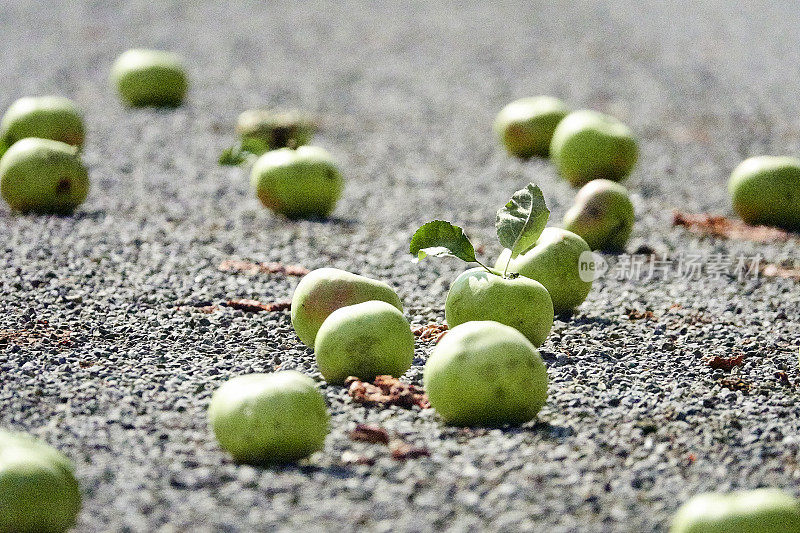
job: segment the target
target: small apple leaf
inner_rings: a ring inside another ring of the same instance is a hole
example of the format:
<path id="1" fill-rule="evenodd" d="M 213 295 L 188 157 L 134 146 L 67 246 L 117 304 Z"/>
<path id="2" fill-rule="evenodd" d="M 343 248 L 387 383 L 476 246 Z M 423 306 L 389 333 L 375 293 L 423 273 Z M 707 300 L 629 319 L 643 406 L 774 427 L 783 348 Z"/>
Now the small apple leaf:
<path id="1" fill-rule="evenodd" d="M 219 158 L 219 164 L 227 166 L 238 166 L 250 162 L 267 151 L 268 147 L 265 141 L 255 138 L 246 138 L 235 145 L 224 150 Z"/>
<path id="2" fill-rule="evenodd" d="M 550 212 L 545 203 L 544 197 L 540 188 L 532 183 L 529 183 L 526 188 L 515 192 L 507 204 L 497 212 L 496 221 L 496 227 L 498 239 L 503 246 L 510 249 L 513 257 L 525 251 L 534 245 L 544 229 L 548 221 Z"/>
<path id="3" fill-rule="evenodd" d="M 241 150 L 238 145 L 226 149 L 222 152 L 218 160 L 219 164 L 225 166 L 237 166 L 241 165 L 247 161 L 250 154 Z"/>
<path id="4" fill-rule="evenodd" d="M 415 261 L 421 260 L 429 255 L 437 257 L 446 256 L 453 256 L 468 262 L 477 262 L 473 245 L 466 236 L 461 228 L 446 221 L 436 220 L 425 224 L 418 229 L 412 237 L 410 245 L 410 253 L 415 256 Z"/>

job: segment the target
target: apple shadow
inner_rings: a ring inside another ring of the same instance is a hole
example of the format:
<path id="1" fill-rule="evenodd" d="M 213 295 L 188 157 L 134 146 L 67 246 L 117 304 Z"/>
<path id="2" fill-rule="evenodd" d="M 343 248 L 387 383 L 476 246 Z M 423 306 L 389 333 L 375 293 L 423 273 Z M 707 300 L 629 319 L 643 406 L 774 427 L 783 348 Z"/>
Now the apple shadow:
<path id="1" fill-rule="evenodd" d="M 495 425 L 484 425 L 451 427 L 445 426 L 444 436 L 470 440 L 474 438 L 485 436 L 492 430 L 499 430 L 508 435 L 527 434 L 534 433 L 550 441 L 561 441 L 566 438 L 572 436 L 575 432 L 572 427 L 555 425 L 545 421 L 537 419 L 520 425 L 503 424 Z"/>
<path id="2" fill-rule="evenodd" d="M 524 427 L 519 429 L 535 433 L 549 441 L 556 441 L 560 442 L 575 434 L 575 430 L 569 426 L 556 425 L 542 420 L 538 420 L 530 427 L 526 428 Z"/>
<path id="3" fill-rule="evenodd" d="M 88 220 L 97 221 L 102 219 L 106 217 L 107 215 L 106 211 L 102 210 L 93 210 L 89 211 L 77 211 L 70 214 L 58 215 L 61 218 L 72 218 L 76 220 Z"/>
<path id="4" fill-rule="evenodd" d="M 332 225 L 350 229 L 354 227 L 358 224 L 357 220 L 353 218 L 348 218 L 336 216 L 331 217 L 315 219 L 308 219 L 315 222 L 330 224 Z"/>
<path id="5" fill-rule="evenodd" d="M 610 326 L 615 324 L 616 322 L 606 317 L 584 316 L 580 316 L 576 317 L 573 312 L 566 312 L 555 316 L 558 320 L 570 325 L 593 325 Z"/>
<path id="6" fill-rule="evenodd" d="M 250 466 L 264 471 L 268 470 L 275 473 L 289 473 L 293 472 L 300 473 L 307 476 L 317 473 L 321 473 L 327 476 L 339 479 L 347 479 L 358 475 L 351 467 L 344 465 L 335 465 L 323 466 L 311 464 L 286 463 L 284 464 L 251 464 Z"/>
<path id="7" fill-rule="evenodd" d="M 54 218 L 66 220 L 68 219 L 81 220 L 89 220 L 96 221 L 101 220 L 106 217 L 107 213 L 103 210 L 97 210 L 87 211 L 83 210 L 59 212 L 42 213 L 38 213 L 31 211 L 0 210 L 0 217 L 12 219 L 15 218 Z"/>
<path id="8" fill-rule="evenodd" d="M 283 217 L 286 223 L 293 223 L 308 222 L 322 224 L 326 224 L 351 229 L 358 225 L 358 220 L 354 218 L 335 216 L 322 216 L 314 215 L 310 216 Z"/>

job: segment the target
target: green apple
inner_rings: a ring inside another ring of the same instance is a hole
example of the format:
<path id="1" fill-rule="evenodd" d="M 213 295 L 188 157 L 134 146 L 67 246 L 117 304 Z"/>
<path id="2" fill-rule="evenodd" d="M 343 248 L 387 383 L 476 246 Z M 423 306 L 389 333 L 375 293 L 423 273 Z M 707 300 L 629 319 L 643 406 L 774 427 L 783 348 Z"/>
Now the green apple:
<path id="1" fill-rule="evenodd" d="M 728 186 L 735 212 L 748 224 L 775 226 L 791 230 L 800 230 L 800 159 L 793 157 L 760 156 L 746 159 L 732 173 Z"/>
<path id="2" fill-rule="evenodd" d="M 551 227 L 544 230 L 534 246 L 510 261 L 507 271 L 515 272 L 540 282 L 547 290 L 551 297 L 555 314 L 560 314 L 575 308 L 585 300 L 593 283 L 582 279 L 580 269 L 581 254 L 591 251 L 588 244 L 579 236 L 567 230 Z M 497 260 L 495 269 L 502 272 L 506 268 L 511 252 L 506 248 Z"/>
<path id="3" fill-rule="evenodd" d="M 388 375 L 399 377 L 411 367 L 414 354 L 414 336 L 407 321 L 397 307 L 384 301 L 369 301 L 336 309 L 325 320 L 317 333 L 314 346 L 316 359 L 321 373 L 329 384 L 342 384 L 348 376 L 354 376 L 364 380 L 372 381 L 377 375 Z"/>
<path id="4" fill-rule="evenodd" d="M 119 56 L 112 67 L 111 76 L 112 81 L 116 86 L 120 96 L 125 103 L 134 107 L 154 106 L 159 107 L 175 107 L 181 105 L 183 101 L 188 88 L 188 80 L 182 60 L 178 55 L 166 51 L 142 49 L 133 49 L 125 52 Z"/>
<path id="5" fill-rule="evenodd" d="M 581 110 L 570 113 L 558 124 L 553 135 L 550 147 L 551 158 L 562 176 L 574 187 L 580 187 L 595 179 L 608 179 L 614 181 L 621 181 L 629 175 L 638 158 L 638 148 L 636 140 L 631 130 L 613 117 L 591 110 Z"/>
<path id="6" fill-rule="evenodd" d="M 329 431 L 329 415 L 325 401 L 312 379 L 296 371 L 281 371 L 270 374 L 249 374 L 232 378 L 215 391 L 209 404 L 208 415 L 211 427 L 221 447 L 231 454 L 236 462 L 256 464 L 281 463 L 291 462 L 306 457 L 323 447 L 325 438 Z"/>
<path id="7" fill-rule="evenodd" d="M 0 122 L 0 144 L 9 147 L 19 140 L 30 137 L 49 139 L 63 142 L 70 145 L 81 147 L 84 142 L 85 134 L 82 113 L 70 99 L 57 96 L 44 96 L 40 97 L 26 97 L 16 100 L 8 109 Z"/>
<path id="8" fill-rule="evenodd" d="M 541 283 L 525 276 L 519 276 L 513 279 L 490 273 L 481 267 L 468 270 L 460 275 L 451 286 L 445 302 L 445 317 L 449 326 L 453 327 L 466 322 L 491 320 L 513 327 L 522 333 L 536 346 L 541 346 L 547 337 L 553 324 L 554 316 L 553 304 L 549 294 Z"/>
<path id="9" fill-rule="evenodd" d="M 570 112 L 567 106 L 559 99 L 548 96 L 540 96 L 519 99 L 508 104 L 499 112 L 495 120 L 494 127 L 496 133 L 509 154 L 519 157 L 525 158 L 536 156 L 546 157 L 549 153 L 551 139 L 558 123 Z"/>
<path id="10" fill-rule="evenodd" d="M 548 381 L 546 367 L 536 347 L 521 333 L 512 327 L 492 321 L 474 321 L 461 324 L 451 329 L 434 348 L 423 369 L 423 383 L 431 404 L 446 423 L 460 426 L 521 424 L 534 418 L 546 401 Z"/>
<path id="11" fill-rule="evenodd" d="M 73 464 L 64 455 L 42 442 L 27 435 L 0 431 L 0 532 L 31 532 L 58 533 L 66 531 L 74 525 L 81 506 L 81 493 L 75 477 Z"/>
<path id="12" fill-rule="evenodd" d="M 635 218 L 633 205 L 625 187 L 609 180 L 599 179 L 590 182 L 581 188 L 575 199 L 575 203 L 566 213 L 564 219 L 564 228 L 582 237 L 592 250 L 600 250 L 614 252 L 623 251 L 631 234 Z"/>
<path id="13" fill-rule="evenodd" d="M 673 520 L 669 533 L 800 533 L 800 502 L 787 492 L 773 487 L 728 493 L 707 493 L 696 496 L 680 507 Z"/>
<path id="14" fill-rule="evenodd" d="M 295 111 L 277 111 L 262 109 L 252 109 L 241 113 L 238 118 L 236 128 L 237 132 L 245 143 L 251 139 L 255 139 L 261 142 L 271 150 L 287 147 L 295 148 L 309 143 L 316 128 L 315 123 L 303 115 Z"/>
<path id="15" fill-rule="evenodd" d="M 332 212 L 342 192 L 344 181 L 329 153 L 322 148 L 310 146 L 301 146 L 296 149 L 284 148 L 265 152 L 254 164 L 251 175 L 251 183 L 263 205 L 289 218 L 326 217 Z"/>
<path id="16" fill-rule="evenodd" d="M 325 267 L 315 270 L 304 276 L 294 291 L 291 306 L 291 322 L 300 340 L 309 347 L 314 347 L 317 333 L 324 321 L 331 313 L 339 308 L 373 300 L 379 300 L 389 303 L 401 311 L 403 310 L 402 302 L 393 289 L 385 283 L 338 269 Z"/>
<path id="17" fill-rule="evenodd" d="M 0 194 L 13 209 L 25 212 L 48 213 L 69 213 L 84 201 L 88 193 L 89 185 L 88 173 L 80 158 L 78 148 L 58 141 L 35 138 L 25 138 L 12 145 L 0 160 Z"/>

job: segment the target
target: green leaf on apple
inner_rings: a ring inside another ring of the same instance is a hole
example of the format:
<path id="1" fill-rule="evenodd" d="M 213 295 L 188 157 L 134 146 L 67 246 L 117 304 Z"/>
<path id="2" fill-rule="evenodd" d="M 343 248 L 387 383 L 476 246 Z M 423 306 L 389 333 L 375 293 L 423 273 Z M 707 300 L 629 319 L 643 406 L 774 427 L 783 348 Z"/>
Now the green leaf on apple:
<path id="1" fill-rule="evenodd" d="M 410 245 L 410 251 L 417 261 L 421 260 L 428 256 L 440 257 L 445 256 L 453 256 L 468 262 L 477 262 L 473 245 L 466 236 L 461 228 L 446 221 L 434 220 L 423 225 L 413 234 Z"/>
<path id="2" fill-rule="evenodd" d="M 235 145 L 224 150 L 220 156 L 218 161 L 220 165 L 231 166 L 239 166 L 247 163 L 251 163 L 259 156 L 266 152 L 269 148 L 266 142 L 260 139 L 249 137 L 244 139 Z"/>
<path id="3" fill-rule="evenodd" d="M 525 188 L 515 192 L 507 204 L 496 213 L 496 229 L 499 242 L 506 248 L 511 249 L 511 256 L 515 257 L 533 246 L 546 226 L 550 212 L 546 205 L 543 194 L 540 188 L 531 182 Z"/>

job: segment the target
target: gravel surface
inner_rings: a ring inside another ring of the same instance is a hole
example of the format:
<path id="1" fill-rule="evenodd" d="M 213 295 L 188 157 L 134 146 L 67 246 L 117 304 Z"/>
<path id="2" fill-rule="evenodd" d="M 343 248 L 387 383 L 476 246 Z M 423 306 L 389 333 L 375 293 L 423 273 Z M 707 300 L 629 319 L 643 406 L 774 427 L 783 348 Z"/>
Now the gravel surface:
<path id="1" fill-rule="evenodd" d="M 703 239 L 670 224 L 672 209 L 731 214 L 725 184 L 732 167 L 750 154 L 800 154 L 799 7 L 793 2 L 686 2 L 548 2 L 493 5 L 483 2 L 151 2 L 5 2 L 0 11 L 0 108 L 25 95 L 57 93 L 74 98 L 86 112 L 88 138 L 85 155 L 93 185 L 87 203 L 72 217 L 20 216 L 0 209 L 0 425 L 38 435 L 74 459 L 85 500 L 77 531 L 434 530 L 663 531 L 677 506 L 697 491 L 771 485 L 799 493 L 800 423 L 797 406 L 800 282 L 705 275 L 694 281 L 674 274 L 647 279 L 602 278 L 573 317 L 560 317 L 542 350 L 551 380 L 550 398 L 537 423 L 511 429 L 469 430 L 441 426 L 433 411 L 367 408 L 353 404 L 343 388 L 322 384 L 334 419 L 325 450 L 300 465 L 268 469 L 234 465 L 216 445 L 204 418 L 209 396 L 227 378 L 244 373 L 296 368 L 320 380 L 311 352 L 298 342 L 286 312 L 247 313 L 229 308 L 203 309 L 235 297 L 277 302 L 289 298 L 299 278 L 277 274 L 239 274 L 217 270 L 223 259 L 282 262 L 313 268 L 331 265 L 385 280 L 398 290 L 413 325 L 441 322 L 447 286 L 465 267 L 456 261 L 434 259 L 414 266 L 406 252 L 410 235 L 422 222 L 441 217 L 463 226 L 490 262 L 501 250 L 494 237 L 494 213 L 515 190 L 534 180 L 544 191 L 557 224 L 575 194 L 545 161 L 517 161 L 504 155 L 490 132 L 493 115 L 512 98 L 543 93 L 614 114 L 633 127 L 642 141 L 642 159 L 630 181 L 638 218 L 630 248 L 677 254 L 761 255 L 769 263 L 795 259 L 799 240 L 770 244 Z M 259 206 L 243 169 L 219 167 L 215 158 L 233 139 L 233 123 L 240 110 L 260 105 L 300 107 L 322 118 L 317 142 L 335 154 L 348 181 L 345 194 L 330 222 L 286 222 Z M 188 105 L 174 111 L 124 110 L 106 80 L 115 55 L 134 45 L 172 49 L 186 56 L 192 82 Z M 375 423 L 430 451 L 431 456 L 396 462 L 385 445 L 350 441 L 347 433 L 359 422 Z M 743 364 L 729 371 L 708 366 L 707 357 L 745 354 Z M 431 342 L 420 342 L 408 380 L 418 384 Z M 374 459 L 374 466 L 349 464 L 353 456 Z"/>

